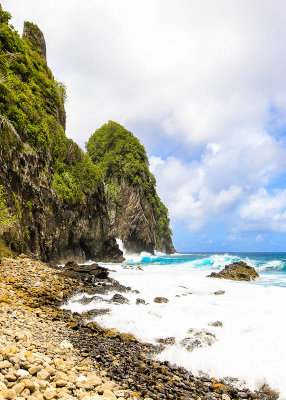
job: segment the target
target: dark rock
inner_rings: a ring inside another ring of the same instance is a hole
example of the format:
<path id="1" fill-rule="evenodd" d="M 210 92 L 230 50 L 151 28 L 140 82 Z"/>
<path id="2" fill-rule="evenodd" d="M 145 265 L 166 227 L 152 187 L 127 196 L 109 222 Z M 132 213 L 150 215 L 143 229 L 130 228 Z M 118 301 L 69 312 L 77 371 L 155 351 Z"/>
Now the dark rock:
<path id="1" fill-rule="evenodd" d="M 224 324 L 220 321 L 213 321 L 215 322 L 211 322 L 207 325 L 217 327 L 222 327 L 223 325 Z"/>
<path id="2" fill-rule="evenodd" d="M 136 301 L 137 306 L 139 304 L 146 304 L 145 300 L 140 298 L 137 298 Z"/>
<path id="3" fill-rule="evenodd" d="M 170 301 L 166 298 L 162 297 L 156 297 L 153 301 L 156 303 L 167 303 Z"/>
<path id="4" fill-rule="evenodd" d="M 99 296 L 95 296 L 89 297 L 84 296 L 84 297 L 78 300 L 77 299 L 77 303 L 84 305 L 87 305 L 91 303 L 92 302 L 100 302 L 104 300 Z"/>
<path id="5" fill-rule="evenodd" d="M 72 261 L 68 261 L 65 266 L 60 272 L 60 274 L 65 276 L 65 277 L 82 280 L 83 281 L 94 284 L 96 281 L 108 278 L 108 269 L 104 267 L 99 266 L 98 264 L 86 265 L 79 265 Z"/>
<path id="6" fill-rule="evenodd" d="M 145 251 L 153 254 L 155 249 L 168 254 L 174 253 L 175 251 L 170 234 L 163 237 L 160 245 L 156 243 L 156 211 L 151 201 L 145 196 L 143 187 L 141 185 L 131 186 L 124 180 L 122 180 L 119 190 L 119 194 L 121 206 L 118 210 L 115 210 L 111 220 L 112 226 L 112 235 L 122 240 L 127 251 L 134 253 L 138 253 Z"/>
<path id="7" fill-rule="evenodd" d="M 216 278 L 220 278 L 233 280 L 240 281 L 248 281 L 256 279 L 259 275 L 253 267 L 249 266 L 244 262 L 243 261 L 239 261 L 233 263 L 229 265 L 226 265 L 224 269 L 218 273 L 214 272 L 207 276 L 209 277 Z"/>
<path id="8" fill-rule="evenodd" d="M 192 334 L 192 337 L 188 337 L 184 339 L 179 343 L 189 351 L 193 351 L 195 348 L 202 347 L 210 346 L 216 341 L 216 337 L 213 333 L 206 330 L 199 330 L 193 329 L 191 328 L 188 332 Z"/>
<path id="9" fill-rule="evenodd" d="M 166 338 L 162 338 L 156 339 L 157 342 L 161 344 L 168 345 L 174 345 L 175 343 L 175 337 L 168 337 Z"/>
<path id="10" fill-rule="evenodd" d="M 224 290 L 220 290 L 213 293 L 216 295 L 221 295 L 225 294 L 225 291 Z"/>
<path id="11" fill-rule="evenodd" d="M 60 268 L 58 264 L 56 263 L 58 262 L 52 261 L 49 262 L 49 267 L 56 269 Z"/>
<path id="12" fill-rule="evenodd" d="M 110 301 L 111 302 L 121 304 L 129 304 L 129 300 L 120 294 L 116 293 L 112 298 Z"/>
<path id="13" fill-rule="evenodd" d="M 82 314 L 82 317 L 90 319 L 95 318 L 93 317 L 104 315 L 110 313 L 110 309 L 92 309 Z"/>

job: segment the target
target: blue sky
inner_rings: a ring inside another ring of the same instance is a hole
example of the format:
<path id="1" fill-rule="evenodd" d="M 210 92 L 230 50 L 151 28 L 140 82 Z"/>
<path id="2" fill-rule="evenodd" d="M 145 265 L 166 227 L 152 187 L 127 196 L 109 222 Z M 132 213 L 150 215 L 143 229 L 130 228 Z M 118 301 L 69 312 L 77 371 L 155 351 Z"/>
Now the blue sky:
<path id="1" fill-rule="evenodd" d="M 66 83 L 68 91 L 67 114 L 67 134 L 83 147 L 90 134 L 109 119 L 117 121 L 133 132 L 145 146 L 149 154 L 151 168 L 156 177 L 158 192 L 169 209 L 174 235 L 175 248 L 180 251 L 286 251 L 286 140 L 286 3 L 281 0 L 271 3 L 267 0 L 176 0 L 84 0 L 79 4 L 74 0 L 2 0 L 2 6 L 13 14 L 12 24 L 21 32 L 24 20 L 32 21 L 42 29 L 46 37 L 48 63 L 57 79 Z"/>

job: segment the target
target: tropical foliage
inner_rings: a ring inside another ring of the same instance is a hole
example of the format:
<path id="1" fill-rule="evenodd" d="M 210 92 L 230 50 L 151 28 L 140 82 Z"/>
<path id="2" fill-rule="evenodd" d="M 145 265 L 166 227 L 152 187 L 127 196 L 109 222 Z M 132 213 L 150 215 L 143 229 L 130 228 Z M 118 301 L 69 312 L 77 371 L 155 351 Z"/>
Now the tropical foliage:
<path id="1" fill-rule="evenodd" d="M 87 151 L 92 161 L 98 165 L 102 172 L 105 181 L 108 185 L 108 194 L 112 203 L 117 207 L 120 205 L 119 190 L 122 180 L 133 186 L 142 186 L 145 195 L 153 205 L 156 215 L 156 241 L 159 246 L 164 238 L 170 237 L 172 232 L 169 227 L 170 222 L 167 209 L 162 202 L 156 192 L 156 181 L 154 176 L 149 170 L 149 164 L 147 154 L 145 148 L 135 136 L 118 123 L 110 121 L 93 133 L 86 144 Z"/>
<path id="2" fill-rule="evenodd" d="M 39 29 L 36 25 L 29 23 L 28 26 L 33 30 L 31 39 L 23 40 L 9 23 L 10 14 L 0 9 L 0 120 L 0 140 L 3 145 L 7 145 L 7 132 L 13 130 L 18 133 L 23 141 L 29 143 L 35 150 L 52 157 L 52 165 L 55 172 L 53 178 L 53 187 L 60 198 L 67 203 L 75 203 L 83 200 L 86 194 L 93 190 L 101 179 L 101 175 L 99 170 L 84 153 L 76 143 L 66 137 L 63 126 L 63 120 L 65 119 L 64 104 L 66 97 L 66 90 L 64 84 L 56 81 L 47 65 L 45 57 L 38 50 L 37 44 L 33 38 Z M 9 145 L 5 149 L 9 151 Z"/>

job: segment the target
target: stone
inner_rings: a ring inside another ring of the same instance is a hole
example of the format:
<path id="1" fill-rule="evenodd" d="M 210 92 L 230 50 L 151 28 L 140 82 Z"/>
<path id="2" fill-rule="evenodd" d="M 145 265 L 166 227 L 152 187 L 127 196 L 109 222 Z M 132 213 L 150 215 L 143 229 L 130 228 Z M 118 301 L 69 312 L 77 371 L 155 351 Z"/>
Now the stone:
<path id="1" fill-rule="evenodd" d="M 114 328 L 109 328 L 111 329 L 107 329 L 104 333 L 103 336 L 106 337 L 114 338 L 119 336 L 119 332 L 118 330 Z"/>
<path id="2" fill-rule="evenodd" d="M 50 375 L 47 370 L 43 369 L 37 372 L 37 378 L 41 380 L 48 380 L 50 376 Z"/>
<path id="3" fill-rule="evenodd" d="M 111 400 L 116 400 L 117 398 L 114 393 L 109 390 L 105 390 L 103 393 L 103 396 Z"/>
<path id="4" fill-rule="evenodd" d="M 16 372 L 16 376 L 19 377 L 28 376 L 29 374 L 29 372 L 27 370 L 23 369 L 18 369 Z"/>
<path id="5" fill-rule="evenodd" d="M 259 275 L 255 269 L 244 262 L 243 261 L 239 261 L 225 266 L 223 270 L 217 273 L 216 272 L 212 272 L 208 277 L 216 278 L 220 278 L 239 281 L 250 281 L 255 279 L 259 277 Z"/>
<path id="6" fill-rule="evenodd" d="M 8 389 L 7 388 L 6 384 L 4 382 L 0 382 L 0 393 L 4 390 Z"/>
<path id="7" fill-rule="evenodd" d="M 5 374 L 5 379 L 10 382 L 15 382 L 17 379 L 15 375 L 11 373 L 10 373 L 6 375 Z"/>
<path id="8" fill-rule="evenodd" d="M 145 300 L 140 298 L 138 298 L 137 297 L 136 302 L 137 305 L 142 304 L 146 304 Z"/>
<path id="9" fill-rule="evenodd" d="M 65 387 L 67 385 L 67 381 L 63 380 L 58 380 L 55 382 L 57 388 L 58 387 Z"/>
<path id="10" fill-rule="evenodd" d="M 157 342 L 161 344 L 168 345 L 174 345 L 175 343 L 175 337 L 168 337 L 166 338 L 162 338 L 156 339 Z"/>
<path id="11" fill-rule="evenodd" d="M 25 385 L 25 389 L 26 388 L 31 392 L 33 392 L 35 389 L 35 385 L 33 381 L 29 379 L 25 379 L 22 381 Z"/>
<path id="12" fill-rule="evenodd" d="M 44 393 L 44 399 L 49 400 L 50 400 L 57 397 L 57 393 L 55 389 L 46 389 Z"/>
<path id="13" fill-rule="evenodd" d="M 11 389 L 6 389 L 1 392 L 1 396 L 2 395 L 4 399 L 10 400 L 16 398 L 17 394 L 16 394 L 15 390 Z"/>
<path id="14" fill-rule="evenodd" d="M 41 366 L 35 365 L 34 365 L 28 369 L 28 371 L 31 375 L 35 375 L 37 372 L 41 370 Z"/>
<path id="15" fill-rule="evenodd" d="M 106 382 L 96 388 L 96 391 L 100 394 L 104 394 L 102 393 L 106 390 L 112 391 L 115 385 L 113 384 L 115 383 L 110 382 Z"/>
<path id="16" fill-rule="evenodd" d="M 111 299 L 110 302 L 112 302 L 120 304 L 129 304 L 129 300 L 120 294 L 116 293 Z"/>
<path id="17" fill-rule="evenodd" d="M 156 297 L 153 301 L 156 303 L 167 303 L 170 301 L 166 298 L 162 297 Z"/>
<path id="18" fill-rule="evenodd" d="M 224 290 L 220 290 L 213 293 L 216 295 L 221 295 L 225 294 L 225 291 Z"/>
<path id="19" fill-rule="evenodd" d="M 13 390 L 17 393 L 15 394 L 21 394 L 22 392 L 25 388 L 25 384 L 22 382 L 18 383 L 13 386 Z"/>
<path id="20" fill-rule="evenodd" d="M 89 283 L 94 283 L 98 280 L 107 279 L 109 274 L 108 269 L 97 264 L 87 265 L 79 265 L 72 261 L 66 263 L 64 268 L 60 272 L 62 275 L 70 278 L 83 280 Z"/>
<path id="21" fill-rule="evenodd" d="M 224 324 L 220 321 L 216 321 L 208 323 L 209 326 L 220 327 L 224 326 L 222 325 Z"/>
<path id="22" fill-rule="evenodd" d="M 72 342 L 71 344 L 68 340 L 63 340 L 60 344 L 60 348 L 64 349 L 68 349 L 73 348 Z"/>
<path id="23" fill-rule="evenodd" d="M 0 362 L 0 370 L 8 368 L 12 366 L 12 362 L 11 364 L 10 362 L 6 360 L 7 361 Z"/>
<path id="24" fill-rule="evenodd" d="M 227 394 L 222 394 L 222 400 L 231 400 L 231 397 Z"/>
<path id="25" fill-rule="evenodd" d="M 55 370 L 52 366 L 48 365 L 45 367 L 45 369 L 51 376 L 55 375 Z"/>

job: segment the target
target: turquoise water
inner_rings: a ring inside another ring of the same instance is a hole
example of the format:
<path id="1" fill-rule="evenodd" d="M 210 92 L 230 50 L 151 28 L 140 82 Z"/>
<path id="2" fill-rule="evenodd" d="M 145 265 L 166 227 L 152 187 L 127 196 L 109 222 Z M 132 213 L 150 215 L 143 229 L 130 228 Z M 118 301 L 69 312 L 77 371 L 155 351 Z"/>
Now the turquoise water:
<path id="1" fill-rule="evenodd" d="M 186 263 L 186 266 L 192 264 L 193 268 L 204 270 L 219 270 L 225 267 L 224 266 L 233 262 L 241 260 L 256 268 L 260 275 L 263 279 L 255 283 L 259 285 L 276 285 L 282 287 L 286 287 L 286 253 L 229 253 L 190 253 L 192 252 L 172 255 L 143 255 L 140 260 L 136 260 L 129 258 L 125 263 L 128 265 L 137 265 L 139 261 L 140 265 L 146 266 L 163 265 L 178 267 L 180 265 L 182 268 Z"/>
<path id="2" fill-rule="evenodd" d="M 286 289 L 286 253 L 191 253 L 169 255 L 157 254 L 125 254 L 126 261 L 122 264 L 107 265 L 110 270 L 110 276 L 124 285 L 137 290 L 123 293 L 128 300 L 128 304 L 117 304 L 110 302 L 113 293 L 103 295 L 101 301 L 96 300 L 84 305 L 79 301 L 83 294 L 69 301 L 65 308 L 81 313 L 96 308 L 106 309 L 107 305 L 111 312 L 96 317 L 96 322 L 107 328 L 116 328 L 121 332 L 133 333 L 139 340 L 156 344 L 158 339 L 170 337 L 175 338 L 175 344 L 168 346 L 157 357 L 161 360 L 166 360 L 186 368 L 195 374 L 206 373 L 211 377 L 220 378 L 230 377 L 237 378 L 242 386 L 258 389 L 265 383 L 280 392 L 280 399 L 286 400 L 286 382 L 285 378 L 286 364 Z M 241 260 L 256 268 L 260 276 L 257 280 L 249 282 L 240 282 L 222 279 L 214 279 L 207 277 L 211 272 L 221 270 L 226 265 Z M 183 346 L 184 340 L 197 341 L 199 336 L 201 344 L 190 352 Z M 158 296 L 168 298 L 168 303 L 158 304 L 153 300 Z M 205 334 L 210 332 L 216 340 L 210 345 Z M 222 327 L 216 327 L 211 324 L 215 321 L 221 321 Z M 146 303 L 137 305 L 137 298 L 143 299 Z M 215 295 L 219 291 L 224 295 Z"/>

